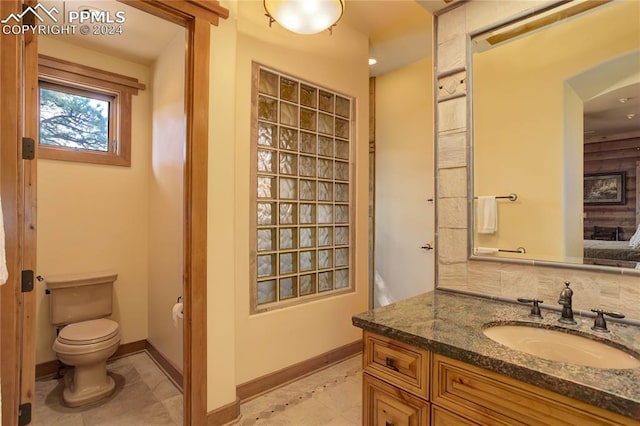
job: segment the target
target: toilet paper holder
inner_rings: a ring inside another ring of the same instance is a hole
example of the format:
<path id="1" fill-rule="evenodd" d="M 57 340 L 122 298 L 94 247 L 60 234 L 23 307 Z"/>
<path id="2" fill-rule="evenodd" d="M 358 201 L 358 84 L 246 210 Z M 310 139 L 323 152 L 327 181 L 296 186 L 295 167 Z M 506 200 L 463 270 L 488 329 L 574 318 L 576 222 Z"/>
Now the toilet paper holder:
<path id="1" fill-rule="evenodd" d="M 184 314 L 184 307 L 183 302 L 184 298 L 183 296 L 179 296 L 176 302 L 172 308 L 172 319 L 175 327 L 176 326 L 178 325 L 178 319 L 182 319 Z"/>

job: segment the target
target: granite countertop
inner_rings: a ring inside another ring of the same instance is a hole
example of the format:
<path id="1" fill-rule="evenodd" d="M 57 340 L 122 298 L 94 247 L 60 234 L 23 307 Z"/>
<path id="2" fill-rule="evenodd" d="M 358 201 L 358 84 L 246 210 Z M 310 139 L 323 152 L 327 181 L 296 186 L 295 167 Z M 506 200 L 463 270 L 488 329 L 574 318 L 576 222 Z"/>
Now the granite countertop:
<path id="1" fill-rule="evenodd" d="M 598 340 L 609 340 L 640 353 L 640 327 L 607 321 L 610 332 L 605 335 L 591 331 L 593 318 L 575 316 L 576 326 L 565 326 L 558 323 L 559 312 L 542 309 L 542 320 L 529 317 L 530 308 L 525 305 L 460 294 L 444 290 L 437 290 L 402 301 L 356 315 L 352 319 L 355 326 L 489 370 L 517 379 L 640 421 L 640 368 L 628 369 L 602 369 L 551 361 L 508 348 L 486 337 L 482 331 L 485 324 L 533 323 L 546 328 L 562 327 L 583 334 L 588 334 Z"/>

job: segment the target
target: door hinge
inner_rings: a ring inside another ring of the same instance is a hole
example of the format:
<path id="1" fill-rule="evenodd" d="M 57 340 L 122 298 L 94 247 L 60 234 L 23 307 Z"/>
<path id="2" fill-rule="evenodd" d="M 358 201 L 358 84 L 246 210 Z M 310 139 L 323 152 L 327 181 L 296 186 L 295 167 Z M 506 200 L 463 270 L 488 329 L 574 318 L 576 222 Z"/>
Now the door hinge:
<path id="1" fill-rule="evenodd" d="M 35 24 L 35 15 L 33 11 L 33 8 L 30 8 L 27 4 L 23 4 L 22 8 L 23 10 L 22 23 L 23 25 L 27 25 L 34 26 Z M 23 13 L 25 12 L 30 9 L 29 13 Z"/>
<path id="2" fill-rule="evenodd" d="M 25 403 L 20 405 L 19 404 L 18 419 L 18 426 L 22 426 L 27 425 L 31 423 L 32 405 L 31 403 Z"/>
<path id="3" fill-rule="evenodd" d="M 21 290 L 23 293 L 32 291 L 34 286 L 34 271 L 32 270 L 22 270 L 21 283 Z"/>
<path id="4" fill-rule="evenodd" d="M 33 138 L 23 137 L 22 140 L 22 159 L 27 160 L 33 160 L 35 157 L 35 142 Z"/>

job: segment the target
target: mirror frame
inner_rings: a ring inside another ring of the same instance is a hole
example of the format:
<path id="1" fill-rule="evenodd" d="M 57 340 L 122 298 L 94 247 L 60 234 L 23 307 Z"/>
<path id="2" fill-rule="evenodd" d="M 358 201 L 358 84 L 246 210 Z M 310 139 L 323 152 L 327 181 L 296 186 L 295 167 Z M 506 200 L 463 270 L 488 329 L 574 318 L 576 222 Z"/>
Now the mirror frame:
<path id="1" fill-rule="evenodd" d="M 473 83 L 473 39 L 501 28 L 523 21 L 554 9 L 566 4 L 568 0 L 561 0 L 536 10 L 524 12 L 503 20 L 497 21 L 489 26 L 467 33 L 465 42 L 467 54 L 466 61 L 467 80 L 466 84 L 467 90 L 466 94 L 468 133 L 467 193 L 467 219 L 468 223 L 467 248 L 468 261 L 483 261 L 532 266 L 539 266 L 587 271 L 592 272 L 602 272 L 615 274 L 640 276 L 640 269 L 635 269 L 601 265 L 583 264 L 545 260 L 479 256 L 474 254 L 475 236 L 474 218 L 475 214 L 474 201 L 475 194 L 474 189 L 474 117 L 473 102 L 474 98 Z"/>

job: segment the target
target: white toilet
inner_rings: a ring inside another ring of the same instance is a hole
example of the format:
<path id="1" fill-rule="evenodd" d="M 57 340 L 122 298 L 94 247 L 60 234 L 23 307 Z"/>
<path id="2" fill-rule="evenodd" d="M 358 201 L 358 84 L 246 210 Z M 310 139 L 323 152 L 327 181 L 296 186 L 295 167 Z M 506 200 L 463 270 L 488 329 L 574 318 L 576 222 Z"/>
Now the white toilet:
<path id="1" fill-rule="evenodd" d="M 107 375 L 106 361 L 118 348 L 121 337 L 119 325 L 115 321 L 105 318 L 112 314 L 113 286 L 118 274 L 111 272 L 57 276 L 48 276 L 45 281 L 50 294 L 50 321 L 53 325 L 61 328 L 52 348 L 60 362 L 75 368 L 65 376 L 65 387 L 63 391 L 63 402 L 70 407 L 76 407 L 97 401 L 112 394 L 115 387 L 114 379 Z"/>

